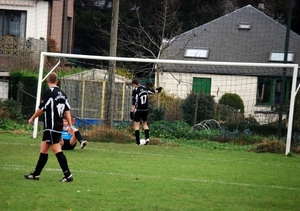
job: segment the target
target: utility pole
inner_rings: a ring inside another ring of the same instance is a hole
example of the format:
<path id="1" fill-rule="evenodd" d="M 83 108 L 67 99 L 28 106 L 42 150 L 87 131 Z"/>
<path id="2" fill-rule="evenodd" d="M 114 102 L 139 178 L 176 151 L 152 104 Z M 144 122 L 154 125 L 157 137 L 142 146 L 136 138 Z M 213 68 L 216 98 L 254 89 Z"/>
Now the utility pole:
<path id="1" fill-rule="evenodd" d="M 281 138 L 282 122 L 283 110 L 285 98 L 285 93 L 286 75 L 286 68 L 283 68 L 282 77 L 281 93 L 280 98 L 279 112 L 278 129 L 278 138 Z M 287 63 L 288 54 L 289 44 L 290 31 L 292 14 L 292 8 L 293 0 L 289 0 L 288 11 L 288 17 L 287 24 L 285 41 L 284 58 L 284 63 Z"/>
<path id="2" fill-rule="evenodd" d="M 116 61 L 109 61 L 108 80 L 106 91 L 106 125 L 110 127 L 113 127 L 113 117 L 115 106 L 115 77 Z M 114 57 L 116 57 L 117 47 L 118 24 L 119 14 L 119 0 L 113 0 L 112 9 L 112 17 L 111 28 L 110 41 L 110 45 L 109 56 Z"/>

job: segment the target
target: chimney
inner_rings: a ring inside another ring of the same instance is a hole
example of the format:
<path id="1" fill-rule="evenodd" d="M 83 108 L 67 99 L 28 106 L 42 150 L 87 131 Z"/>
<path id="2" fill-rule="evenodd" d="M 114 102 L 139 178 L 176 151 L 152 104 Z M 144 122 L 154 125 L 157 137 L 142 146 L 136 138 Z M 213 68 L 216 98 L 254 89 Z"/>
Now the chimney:
<path id="1" fill-rule="evenodd" d="M 264 3 L 259 3 L 258 5 L 258 9 L 262 11 L 264 11 Z"/>

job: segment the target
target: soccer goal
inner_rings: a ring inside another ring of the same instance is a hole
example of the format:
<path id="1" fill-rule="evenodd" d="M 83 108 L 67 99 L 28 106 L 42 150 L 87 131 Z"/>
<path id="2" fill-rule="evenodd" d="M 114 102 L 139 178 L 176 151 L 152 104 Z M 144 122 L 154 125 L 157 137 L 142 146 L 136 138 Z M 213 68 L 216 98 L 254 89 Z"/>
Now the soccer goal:
<path id="1" fill-rule="evenodd" d="M 61 59 L 76 61 L 78 63 L 88 63 L 88 61 L 95 60 L 102 65 L 95 65 L 77 74 L 67 76 L 59 79 L 61 88 L 67 93 L 72 108 L 71 113 L 78 118 L 94 124 L 101 124 L 105 119 L 105 91 L 108 85 L 108 61 L 117 61 L 117 66 L 127 70 L 132 73 L 131 77 L 136 74 L 144 76 L 142 83 L 151 82 L 157 87 L 159 86 L 163 87 L 164 93 L 170 97 L 166 99 L 154 99 L 155 102 L 166 110 L 165 119 L 168 121 L 175 120 L 179 120 L 180 107 L 178 102 L 188 96 L 191 92 L 200 93 L 213 96 L 214 101 L 218 103 L 222 96 L 228 93 L 236 94 L 242 99 L 244 108 L 240 109 L 230 109 L 226 107 L 219 106 L 214 113 L 214 119 L 218 121 L 236 122 L 246 118 L 253 120 L 260 124 L 269 124 L 278 121 L 279 116 L 278 112 L 280 95 L 283 89 L 286 93 L 284 101 L 286 106 L 284 107 L 283 118 L 287 124 L 286 155 L 290 152 L 293 120 L 295 97 L 297 92 L 298 64 L 264 63 L 220 62 L 182 60 L 150 59 L 83 55 L 43 52 L 40 56 L 39 76 L 38 83 L 36 103 L 36 108 L 38 108 L 41 96 L 42 84 L 50 72 L 54 71 L 58 66 Z M 114 120 L 121 122 L 129 121 L 129 111 L 131 104 L 131 94 L 132 88 L 130 84 L 132 78 L 126 77 L 122 74 L 116 72 L 115 83 L 118 91 L 115 95 Z M 44 72 L 45 60 L 50 58 L 57 61 L 56 65 L 46 74 Z M 37 138 L 38 118 L 34 123 L 33 137 Z M 286 77 L 286 82 L 284 88 L 282 85 L 282 74 L 284 70 Z"/>

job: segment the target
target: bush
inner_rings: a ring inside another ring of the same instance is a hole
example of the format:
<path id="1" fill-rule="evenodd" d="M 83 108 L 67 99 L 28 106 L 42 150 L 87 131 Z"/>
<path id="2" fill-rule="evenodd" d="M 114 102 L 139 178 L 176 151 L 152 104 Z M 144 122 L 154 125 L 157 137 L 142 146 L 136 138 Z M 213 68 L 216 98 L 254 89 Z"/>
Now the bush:
<path id="1" fill-rule="evenodd" d="M 216 104 L 215 109 L 214 115 L 214 119 L 215 119 L 221 122 L 226 122 L 237 123 L 244 122 L 245 120 L 244 114 L 240 112 L 238 112 L 238 110 L 230 106 L 222 104 Z"/>
<path id="2" fill-rule="evenodd" d="M 265 140 L 261 143 L 256 144 L 254 149 L 253 150 L 253 151 L 257 152 L 261 152 L 278 153 L 284 153 L 285 151 L 285 143 L 279 140 L 269 141 L 270 140 Z"/>
<path id="3" fill-rule="evenodd" d="M 99 142 L 106 142 L 125 143 L 132 143 L 134 140 L 133 136 L 128 133 L 119 130 L 114 128 L 111 128 L 103 126 L 93 126 L 88 130 L 83 132 L 83 134 L 84 138 L 90 141 Z"/>
<path id="4" fill-rule="evenodd" d="M 158 95 L 150 95 L 149 101 L 150 105 L 150 108 L 159 104 L 158 103 L 159 101 L 160 107 L 157 111 L 160 109 L 161 113 L 163 110 L 163 118 L 159 119 L 160 120 L 173 121 L 181 119 L 181 115 L 180 106 L 182 101 L 183 100 L 175 96 L 167 94 L 165 90 L 164 90 Z M 150 110 L 149 112 L 149 117 L 150 115 Z M 157 119 L 156 119 L 154 120 L 159 120 Z"/>
<path id="5" fill-rule="evenodd" d="M 25 70 L 21 70 L 19 71 L 11 71 L 9 72 L 10 76 L 10 88 L 9 92 L 12 99 L 17 100 L 18 104 L 20 105 L 19 109 L 22 114 L 28 118 L 35 112 L 35 107 L 37 90 L 38 80 L 38 71 Z M 64 76 L 84 71 L 81 69 L 73 69 L 75 68 L 68 70 L 64 71 L 60 71 L 57 73 L 59 77 L 60 78 Z M 46 83 L 42 83 L 42 92 L 47 89 L 48 89 L 48 87 Z M 44 77 L 47 75 L 48 71 L 44 71 Z"/>
<path id="6" fill-rule="evenodd" d="M 152 138 L 153 137 L 168 139 L 184 139 L 188 140 L 193 139 L 200 139 L 204 137 L 207 133 L 200 130 L 195 130 L 191 131 L 191 126 L 185 122 L 183 121 L 176 121 L 170 122 L 162 121 L 158 121 L 151 124 L 150 130 Z"/>
<path id="7" fill-rule="evenodd" d="M 214 110 L 215 102 L 213 98 L 213 96 L 207 95 L 205 95 L 201 93 L 197 93 L 191 92 L 187 97 L 182 103 L 181 106 L 182 115 L 184 120 L 185 121 L 191 126 L 204 120 L 211 119 L 213 118 L 214 114 Z M 196 112 L 196 119 L 196 123 L 195 120 L 195 114 Z M 196 108 L 197 110 L 195 113 Z"/>
<path id="8" fill-rule="evenodd" d="M 243 101 L 239 95 L 232 93 L 225 93 L 219 100 L 219 104 L 227 105 L 234 108 L 238 110 L 242 113 L 244 113 L 244 105 Z"/>
<path id="9" fill-rule="evenodd" d="M 87 130 L 86 130 L 82 133 L 85 139 L 95 142 L 103 142 L 112 143 L 110 142 L 117 143 L 125 143 L 123 144 L 130 143 L 135 143 L 135 140 L 134 131 L 133 127 L 124 127 L 118 126 L 114 128 L 107 127 L 103 126 L 93 126 Z M 155 138 L 151 136 L 150 139 L 149 145 L 157 145 L 162 143 L 160 139 Z M 143 134 L 140 134 L 141 139 L 143 139 Z"/>
<path id="10" fill-rule="evenodd" d="M 226 123 L 221 126 L 224 127 L 224 126 L 228 128 L 228 130 L 232 131 L 238 129 L 238 130 L 242 130 L 249 129 L 253 134 L 267 137 L 268 136 L 273 136 L 277 134 L 278 132 L 278 127 L 271 124 L 268 124 L 260 125 L 256 123 L 238 123 L 240 124 L 234 123 Z M 287 132 L 287 131 L 284 127 L 282 130 L 282 134 L 286 134 Z"/>
<path id="11" fill-rule="evenodd" d="M 9 130 L 13 131 L 18 130 L 28 131 L 33 130 L 33 125 L 31 125 L 27 124 L 27 119 L 25 119 L 23 115 L 19 112 L 20 110 L 19 106 L 16 100 L 8 99 L 8 100 L 0 101 L 0 129 L 9 131 Z"/>
<path id="12" fill-rule="evenodd" d="M 7 131 L 27 131 L 25 132 L 33 131 L 33 125 L 27 124 L 26 123 L 13 120 L 7 119 L 1 119 L 0 117 L 0 129 Z"/>
<path id="13" fill-rule="evenodd" d="M 17 101 L 11 99 L 7 99 L 9 100 L 0 101 L 0 119 L 7 119 L 16 120 L 16 121 L 24 123 L 24 116 L 21 114 L 20 109 L 20 108 Z"/>
<path id="14" fill-rule="evenodd" d="M 298 132 L 293 132 L 292 135 L 292 144 L 299 145 L 300 145 L 300 133 Z"/>
<path id="15" fill-rule="evenodd" d="M 149 114 L 147 120 L 149 123 L 157 121 L 163 120 L 165 116 L 165 109 L 164 109 L 160 107 L 151 107 L 153 106 L 149 107 Z"/>
<path id="16" fill-rule="evenodd" d="M 20 106 L 19 110 L 24 116 L 29 117 L 34 113 L 35 109 L 36 98 L 38 79 L 38 73 L 35 73 L 28 70 L 23 70 L 21 71 L 12 71 L 10 72 L 11 82 L 10 80 L 11 87 L 10 91 L 13 99 L 18 101 L 18 103 Z M 43 83 L 43 87 L 45 88 L 47 84 Z"/>

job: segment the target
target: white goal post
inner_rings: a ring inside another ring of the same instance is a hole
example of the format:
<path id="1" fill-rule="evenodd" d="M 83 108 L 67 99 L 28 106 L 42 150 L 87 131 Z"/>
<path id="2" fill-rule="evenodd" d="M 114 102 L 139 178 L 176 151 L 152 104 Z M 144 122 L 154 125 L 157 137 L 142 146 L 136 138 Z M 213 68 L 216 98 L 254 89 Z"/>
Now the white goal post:
<path id="1" fill-rule="evenodd" d="M 290 153 L 292 130 L 293 121 L 294 107 L 296 94 L 299 88 L 300 87 L 296 88 L 297 84 L 297 79 L 299 64 L 268 63 L 254 63 L 232 62 L 225 62 L 203 61 L 195 61 L 179 60 L 157 59 L 132 58 L 124 57 L 95 56 L 89 55 L 69 54 L 61 53 L 41 52 L 40 57 L 39 73 L 37 90 L 36 105 L 37 110 L 40 103 L 42 83 L 51 72 L 57 67 L 59 63 L 57 63 L 51 71 L 43 78 L 44 65 L 44 61 L 46 56 L 61 58 L 72 58 L 79 59 L 96 60 L 115 61 L 130 62 L 143 63 L 164 64 L 168 63 L 173 64 L 192 64 L 196 65 L 209 66 L 211 65 L 216 66 L 225 66 L 248 67 L 265 67 L 288 68 L 293 68 L 293 74 L 291 90 L 291 94 L 289 111 L 288 126 L 287 136 L 286 143 L 286 150 L 285 154 L 287 155 Z M 34 122 L 33 138 L 37 138 L 38 121 L 37 117 Z"/>

